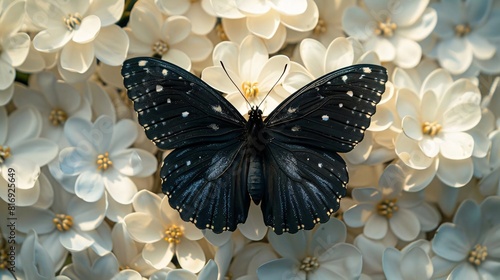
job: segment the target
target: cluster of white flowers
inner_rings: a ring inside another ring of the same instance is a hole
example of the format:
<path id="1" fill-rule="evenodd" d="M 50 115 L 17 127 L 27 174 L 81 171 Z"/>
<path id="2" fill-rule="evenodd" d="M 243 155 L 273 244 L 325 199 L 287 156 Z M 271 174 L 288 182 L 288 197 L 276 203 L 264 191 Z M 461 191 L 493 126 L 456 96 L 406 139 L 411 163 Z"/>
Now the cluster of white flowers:
<path id="1" fill-rule="evenodd" d="M 198 0 L 8 0 L 0 1 L 0 233 L 0 278 L 16 279 L 240 279 L 494 279 L 500 275 L 500 89 L 500 1 L 496 0 Z M 293 92 L 322 75 L 349 65 L 363 63 L 380 64 L 388 68 L 389 82 L 363 141 L 352 151 L 342 155 L 349 168 L 348 196 L 341 201 L 340 209 L 328 222 L 295 234 L 277 235 L 265 226 L 259 207 L 251 204 L 248 220 L 235 231 L 215 234 L 183 221 L 162 193 L 158 172 L 164 155 L 144 136 L 122 83 L 120 68 L 125 59 L 138 56 L 153 56 L 167 60 L 195 74 L 222 93 L 243 115 L 250 109 L 239 91 L 253 104 L 261 103 L 265 116 Z M 238 87 L 228 80 L 225 69 Z M 280 80 L 265 100 L 266 93 Z M 280 81 L 285 64 L 289 66 Z"/>

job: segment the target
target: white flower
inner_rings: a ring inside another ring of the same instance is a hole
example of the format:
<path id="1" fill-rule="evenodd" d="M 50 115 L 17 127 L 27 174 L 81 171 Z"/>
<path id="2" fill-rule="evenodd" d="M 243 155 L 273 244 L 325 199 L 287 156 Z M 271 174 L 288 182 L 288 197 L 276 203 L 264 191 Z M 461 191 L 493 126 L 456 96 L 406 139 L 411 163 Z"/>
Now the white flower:
<path id="1" fill-rule="evenodd" d="M 38 233 L 40 242 L 52 259 L 56 268 L 60 268 L 63 264 L 68 254 L 68 251 L 75 252 L 84 250 L 90 247 L 101 255 L 105 254 L 111 250 L 111 242 L 109 228 L 103 222 L 107 204 L 104 199 L 94 203 L 88 203 L 73 195 L 66 192 L 53 181 L 52 182 L 54 189 L 54 198 L 53 203 L 48 209 L 44 209 L 36 207 L 17 207 L 16 213 L 20 221 L 17 228 L 21 233 L 28 233 L 32 228 Z"/>
<path id="2" fill-rule="evenodd" d="M 151 275 L 157 271 L 154 267 L 147 263 L 142 256 L 142 252 L 143 244 L 138 243 L 133 240 L 129 234 L 123 221 L 120 221 L 114 225 L 113 229 L 111 233 L 111 237 L 113 242 L 113 252 L 115 255 L 119 264 L 120 269 L 131 269 L 140 273 L 142 276 L 147 277 Z"/>
<path id="3" fill-rule="evenodd" d="M 464 73 L 472 65 L 479 68 L 485 72 L 496 73 L 500 72 L 500 55 L 497 54 L 499 34 L 498 29 L 500 22 L 497 15 L 500 11 L 500 6 L 495 4 L 490 0 L 479 0 L 469 1 L 451 1 L 437 2 L 432 4 L 438 15 L 438 20 L 434 33 L 438 39 L 435 47 L 438 60 L 441 66 L 456 75 Z"/>
<path id="4" fill-rule="evenodd" d="M 80 95 L 76 89 L 65 83 L 57 81 L 53 73 L 49 72 L 43 72 L 33 76 L 33 85 L 28 88 L 20 84 L 16 84 L 15 89 L 16 94 L 13 99 L 15 105 L 19 108 L 23 108 L 27 106 L 33 106 L 39 111 L 42 117 L 42 128 L 41 137 L 47 138 L 57 143 L 61 146 L 61 141 L 64 140 L 63 133 L 63 128 L 65 121 L 69 118 L 74 116 L 89 120 L 92 112 L 89 105 Z"/>
<path id="5" fill-rule="evenodd" d="M 479 205 L 471 200 L 465 200 L 460 206 L 456 213 L 452 223 L 444 223 L 438 228 L 437 232 L 432 241 L 432 248 L 436 256 L 432 260 L 434 267 L 434 278 L 448 277 L 448 279 L 494 279 L 498 276 L 498 272 L 500 268 L 500 222 L 498 219 L 498 210 L 500 206 L 500 197 L 496 196 L 492 196 L 487 198 Z"/>
<path id="6" fill-rule="evenodd" d="M 124 219 L 127 229 L 134 240 L 138 242 L 145 243 L 142 253 L 143 258 L 151 265 L 157 269 L 161 269 L 168 265 L 175 254 L 181 267 L 195 273 L 201 270 L 205 263 L 205 255 L 201 247 L 196 240 L 200 240 L 203 236 L 202 232 L 194 226 L 194 224 L 182 221 L 178 212 L 170 207 L 166 195 L 162 200 L 156 195 L 148 191 L 142 190 L 134 197 L 133 205 L 136 212 L 127 215 Z"/>
<path id="7" fill-rule="evenodd" d="M 482 194 L 486 196 L 493 195 L 500 195 L 500 130 L 496 130 L 490 134 L 491 148 L 488 155 L 486 159 L 488 161 L 486 171 L 485 169 L 486 174 L 479 183 L 480 190 Z"/>
<path id="8" fill-rule="evenodd" d="M 48 279 L 69 280 L 71 279 L 63 275 L 55 276 L 55 269 L 54 264 L 50 256 L 46 251 L 40 244 L 38 240 L 38 237 L 35 231 L 31 230 L 23 242 L 19 258 L 20 262 L 22 262 L 22 271 L 17 270 L 16 274 L 25 276 L 21 279 Z"/>
<path id="9" fill-rule="evenodd" d="M 201 35 L 206 35 L 212 30 L 216 23 L 216 17 L 211 4 L 209 0 L 202 0 L 198 1 L 184 0 L 173 1 L 165 0 L 154 0 L 159 9 L 164 13 L 168 15 L 183 15 L 187 17 L 190 21 L 192 25 L 192 29 L 193 33 Z"/>
<path id="10" fill-rule="evenodd" d="M 359 7 L 350 7 L 346 9 L 342 17 L 342 24 L 346 33 L 351 36 L 363 42 L 366 49 L 375 51 L 383 62 L 394 62 L 397 66 L 405 68 L 411 68 L 417 65 L 421 58 L 422 50 L 420 46 L 417 42 L 422 40 L 428 36 L 432 31 L 437 21 L 437 13 L 432 9 L 427 7 L 429 0 L 421 1 L 403 0 L 405 1 L 392 1 L 386 0 L 380 1 L 364 0 L 366 10 Z"/>
<path id="11" fill-rule="evenodd" d="M 362 265 L 362 258 L 361 254 L 357 248 L 350 244 L 345 243 L 346 233 L 345 225 L 339 220 L 332 218 L 327 223 L 319 225 L 316 230 L 310 231 L 300 231 L 295 234 L 291 234 L 285 233 L 279 236 L 270 231 L 268 237 L 270 243 L 273 247 L 283 258 L 271 261 L 258 268 L 257 273 L 260 279 L 306 279 L 310 280 L 317 279 L 355 279 L 360 276 Z"/>
<path id="12" fill-rule="evenodd" d="M 19 31 L 25 15 L 25 1 L 19 0 L 10 2 L 6 7 L 0 7 L 0 90 L 0 106 L 5 105 L 11 99 L 13 92 L 11 87 L 16 76 L 16 72 L 14 68 L 20 66 L 25 60 L 28 54 L 30 46 L 30 38 L 28 34 Z"/>
<path id="13" fill-rule="evenodd" d="M 353 190 L 352 195 L 354 199 L 358 203 L 344 212 L 343 219 L 348 226 L 356 228 L 364 226 L 363 233 L 368 237 L 374 239 L 383 239 L 389 234 L 393 234 L 402 241 L 411 241 L 415 239 L 421 231 L 429 231 L 433 229 L 438 225 L 439 219 L 439 214 L 436 209 L 424 201 L 423 192 L 417 193 L 402 193 L 405 179 L 405 175 L 400 167 L 396 165 L 389 165 L 380 177 L 378 188 L 357 188 Z"/>
<path id="14" fill-rule="evenodd" d="M 79 252 L 72 253 L 72 262 L 64 267 L 61 271 L 61 275 L 67 276 L 71 279 L 107 279 L 116 280 L 120 279 L 143 280 L 139 273 L 129 269 L 119 271 L 119 267 L 118 262 L 114 254 L 110 253 L 102 256 L 97 255 L 91 250 L 86 250 Z"/>
<path id="15" fill-rule="evenodd" d="M 481 118 L 480 100 L 481 96 L 478 88 L 468 80 L 464 79 L 453 81 L 450 75 L 441 68 L 432 72 L 425 79 L 419 92 L 415 92 L 407 88 L 398 89 L 397 109 L 399 116 L 402 120 L 401 126 L 404 133 L 398 135 L 395 141 L 397 155 L 408 166 L 419 171 L 420 175 L 431 179 L 436 175 L 445 183 L 451 186 L 459 187 L 465 185 L 471 178 L 473 174 L 473 165 L 471 157 L 474 150 L 474 138 L 467 131 L 476 126 Z"/>
<path id="16" fill-rule="evenodd" d="M 339 37 L 343 37 L 344 34 L 341 23 L 342 18 L 341 16 L 346 8 L 355 5 L 356 1 L 352 0 L 314 0 L 318 8 L 319 14 L 318 22 L 317 23 L 313 30 L 305 32 L 300 32 L 300 36 L 305 37 L 311 38 L 320 41 L 324 45 L 328 45 L 335 39 Z M 287 32 L 292 32 L 294 31 L 289 29 Z"/>
<path id="17" fill-rule="evenodd" d="M 417 274 L 420 279 L 431 279 L 433 272 L 433 266 L 429 254 L 431 250 L 430 242 L 426 240 L 417 240 L 407 245 L 400 251 L 391 247 L 386 248 L 383 255 L 383 262 L 384 274 L 388 280 L 396 280 L 403 279 L 407 280 L 414 279 Z"/>
<path id="18" fill-rule="evenodd" d="M 73 190 L 77 196 L 89 202 L 95 202 L 103 197 L 105 190 L 117 202 L 121 204 L 129 204 L 137 191 L 136 185 L 128 176 L 147 176 L 152 174 L 156 169 L 157 162 L 154 156 L 145 151 L 134 148 L 128 148 L 135 140 L 137 136 L 137 131 L 133 122 L 127 119 L 121 120 L 115 124 L 108 116 L 100 116 L 93 124 L 87 120 L 76 118 L 72 118 L 66 121 L 64 132 L 66 138 L 71 146 L 61 150 L 59 157 L 60 167 L 63 173 L 78 176 Z"/>
<path id="19" fill-rule="evenodd" d="M 287 38 L 287 28 L 299 32 L 303 32 L 312 30 L 317 26 L 319 15 L 318 8 L 313 0 L 296 0 L 292 1 L 282 0 L 247 1 L 235 0 L 212 0 L 213 9 L 222 20 L 223 29 L 228 38 L 234 42 L 242 42 L 245 37 L 251 34 L 262 38 L 265 42 L 270 53 L 274 53 L 281 49 Z"/>
<path id="20" fill-rule="evenodd" d="M 33 43 L 36 49 L 43 52 L 55 52 L 61 50 L 60 61 L 62 68 L 72 72 L 83 73 L 87 71 L 96 57 L 103 62 L 110 65 L 118 65 L 122 63 L 126 56 L 129 44 L 126 33 L 118 26 L 114 24 L 120 19 L 124 8 L 124 2 L 120 0 L 97 1 L 85 0 L 80 0 L 67 2 L 54 0 L 40 2 L 35 0 L 28 0 L 26 7 L 27 14 L 34 24 L 42 29 L 33 39 Z"/>
<path id="21" fill-rule="evenodd" d="M 188 270 L 182 269 L 176 269 L 169 271 L 166 275 L 165 280 L 176 280 L 180 279 L 191 280 L 198 280 L 196 279 L 205 280 L 216 280 L 218 275 L 218 269 L 217 265 L 213 260 L 209 260 L 207 263 L 199 273 L 200 274 L 196 275 Z"/>
<path id="22" fill-rule="evenodd" d="M 136 3 L 131 11 L 129 25 L 125 29 L 130 40 L 130 47 L 129 52 L 133 55 L 159 56 L 164 60 L 171 62 L 187 70 L 191 70 L 191 62 L 198 62 L 204 60 L 209 56 L 213 46 L 210 40 L 204 36 L 191 33 L 191 23 L 188 18 L 181 16 L 170 16 L 165 19 L 152 0 L 144 0 Z"/>
<path id="23" fill-rule="evenodd" d="M 230 260 L 229 274 L 233 276 L 236 279 L 247 276 L 253 276 L 257 277 L 257 268 L 266 263 L 273 260 L 277 260 L 278 256 L 269 243 L 265 242 L 252 242 L 247 244 L 243 247 L 240 243 L 239 247 L 236 240 L 232 240 L 230 249 L 236 251 Z M 225 247 L 219 247 L 218 251 L 224 251 Z M 239 249 L 239 251 L 234 250 L 233 248 Z M 220 261 L 218 263 L 220 266 Z"/>
<path id="24" fill-rule="evenodd" d="M 227 94 L 227 99 L 238 109 L 241 114 L 246 114 L 250 108 L 247 99 L 251 106 L 256 106 L 265 99 L 260 108 L 267 116 L 284 98 L 273 91 L 264 99 L 264 98 L 274 85 L 280 81 L 280 76 L 284 74 L 285 65 L 289 63 L 288 57 L 281 55 L 276 55 L 269 59 L 268 53 L 262 40 L 254 36 L 247 36 L 239 46 L 232 42 L 221 42 L 215 47 L 213 55 L 213 62 L 215 66 L 205 68 L 202 73 L 202 79 L 216 89 Z M 220 64 L 221 60 L 229 74 L 226 74 Z M 233 80 L 236 85 L 236 87 L 229 79 Z M 245 95 L 244 99 L 241 93 Z"/>
<path id="25" fill-rule="evenodd" d="M 354 239 L 353 244 L 361 251 L 363 258 L 363 274 L 361 279 L 385 279 L 383 271 L 383 253 L 387 247 L 392 247 L 396 246 L 397 240 L 381 239 L 383 240 L 375 240 L 368 238 L 363 234 L 360 234 Z"/>
<path id="26" fill-rule="evenodd" d="M 39 138 L 42 122 L 40 114 L 34 108 L 30 107 L 19 109 L 15 111 L 7 117 L 5 109 L 0 107 L 0 188 L 2 198 L 6 196 L 9 179 L 15 180 L 16 188 L 28 190 L 33 188 L 40 173 L 40 168 L 52 160 L 57 154 L 58 149 L 56 144 L 47 139 Z"/>

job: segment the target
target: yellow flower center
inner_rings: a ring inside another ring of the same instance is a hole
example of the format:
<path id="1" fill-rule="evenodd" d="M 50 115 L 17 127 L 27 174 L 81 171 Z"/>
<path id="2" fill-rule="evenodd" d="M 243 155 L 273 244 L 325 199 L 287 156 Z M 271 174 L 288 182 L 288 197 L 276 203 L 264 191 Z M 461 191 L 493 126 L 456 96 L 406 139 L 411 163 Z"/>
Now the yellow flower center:
<path id="1" fill-rule="evenodd" d="M 436 122 L 427 122 L 427 121 L 423 123 L 422 128 L 422 133 L 426 135 L 432 136 L 432 137 L 438 134 L 440 131 L 442 127 L 441 125 Z"/>
<path id="2" fill-rule="evenodd" d="M 106 170 L 113 164 L 111 160 L 109 158 L 109 154 L 110 153 L 106 152 L 103 154 L 99 154 L 96 161 L 98 168 L 98 170 Z"/>
<path id="3" fill-rule="evenodd" d="M 53 217 L 53 222 L 58 230 L 62 232 L 67 231 L 73 226 L 73 220 L 72 216 L 64 214 L 57 214 L 56 214 L 54 219 Z"/>
<path id="4" fill-rule="evenodd" d="M 183 232 L 181 228 L 175 225 L 171 225 L 165 232 L 165 235 L 164 240 L 170 243 L 179 244 L 183 235 Z"/>
<path id="5" fill-rule="evenodd" d="M 379 203 L 377 206 L 377 211 L 379 215 L 384 216 L 388 218 L 390 218 L 393 216 L 394 212 L 398 211 L 399 208 L 396 203 L 397 201 L 397 199 L 393 198 L 395 199 L 387 199 L 380 202 Z"/>
<path id="6" fill-rule="evenodd" d="M 317 24 L 313 30 L 313 32 L 315 35 L 319 35 L 326 32 L 327 30 L 327 26 L 325 20 L 324 20 L 321 18 L 319 18 Z"/>
<path id="7" fill-rule="evenodd" d="M 66 17 L 63 18 L 63 20 L 66 26 L 69 31 L 74 31 L 72 30 L 78 29 L 82 21 L 82 16 L 78 13 L 73 13 L 75 14 L 70 14 Z"/>
<path id="8" fill-rule="evenodd" d="M 153 44 L 152 49 L 154 54 L 157 55 L 162 56 L 168 52 L 169 48 L 169 47 L 167 43 L 161 40 L 159 40 Z"/>
<path id="9" fill-rule="evenodd" d="M 123 266 L 119 266 L 119 270 L 121 271 L 127 269 L 131 269 L 131 267 L 127 265 Z"/>
<path id="10" fill-rule="evenodd" d="M 319 267 L 319 264 L 316 257 L 309 257 L 309 256 L 303 259 L 299 268 L 301 270 L 306 272 L 311 272 L 315 270 Z"/>
<path id="11" fill-rule="evenodd" d="M 222 23 L 217 23 L 216 27 L 215 28 L 216 33 L 219 38 L 223 41 L 227 41 L 229 40 L 222 25 Z"/>
<path id="12" fill-rule="evenodd" d="M 54 108 L 50 113 L 49 118 L 49 120 L 53 126 L 58 126 L 62 124 L 66 121 L 68 117 L 65 111 L 61 110 L 63 109 Z"/>
<path id="13" fill-rule="evenodd" d="M 469 252 L 469 256 L 468 261 L 472 264 L 476 265 L 477 266 L 481 264 L 486 258 L 488 254 L 487 249 L 487 247 L 479 244 L 476 244 L 474 248 Z"/>
<path id="14" fill-rule="evenodd" d="M 4 146 L 0 145 L 0 164 L 2 164 L 5 160 L 11 156 L 11 152 L 10 147 L 6 146 Z"/>
<path id="15" fill-rule="evenodd" d="M 460 37 L 462 37 L 466 35 L 471 32 L 471 29 L 469 25 L 467 24 L 459 24 L 455 26 L 455 34 Z"/>
<path id="16" fill-rule="evenodd" d="M 258 94 L 259 93 L 258 84 L 257 82 L 252 83 L 248 81 L 246 81 L 242 83 L 242 88 L 244 95 L 247 99 L 247 100 L 251 100 L 255 98 Z"/>
<path id="17" fill-rule="evenodd" d="M 381 36 L 388 37 L 392 37 L 394 34 L 394 32 L 397 28 L 397 24 L 393 22 L 391 22 L 390 18 L 387 18 L 385 22 L 378 22 L 377 26 L 375 29 L 375 34 Z"/>

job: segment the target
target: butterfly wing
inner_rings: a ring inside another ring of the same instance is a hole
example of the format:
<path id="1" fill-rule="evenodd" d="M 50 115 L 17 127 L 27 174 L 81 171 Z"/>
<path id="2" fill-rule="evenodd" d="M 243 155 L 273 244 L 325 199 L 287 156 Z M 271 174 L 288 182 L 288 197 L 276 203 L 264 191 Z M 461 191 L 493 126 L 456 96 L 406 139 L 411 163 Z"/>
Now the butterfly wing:
<path id="1" fill-rule="evenodd" d="M 293 233 L 300 229 L 311 229 L 315 223 L 326 222 L 331 214 L 338 209 L 340 198 L 345 196 L 348 177 L 345 162 L 336 152 L 348 152 L 363 139 L 365 129 L 370 125 L 370 120 L 385 89 L 387 74 L 385 68 L 373 65 L 353 65 L 328 74 L 303 87 L 280 104 L 265 120 L 265 132 L 270 140 L 265 150 L 264 173 L 268 187 L 268 192 L 263 198 L 261 206 L 266 225 L 271 226 L 278 234 L 284 231 Z"/>
<path id="2" fill-rule="evenodd" d="M 215 232 L 226 230 L 235 230 L 237 224 L 246 221 L 250 200 L 246 185 L 246 176 L 248 169 L 246 154 L 246 121 L 232 105 L 219 93 L 197 77 L 179 67 L 165 61 L 147 57 L 125 60 L 122 71 L 129 98 L 134 102 L 134 108 L 137 112 L 139 122 L 144 128 L 147 135 L 160 149 L 175 149 L 164 160 L 161 171 L 163 193 L 168 195 L 170 205 L 179 211 L 182 220 L 194 222 L 199 229 L 210 228 Z"/>

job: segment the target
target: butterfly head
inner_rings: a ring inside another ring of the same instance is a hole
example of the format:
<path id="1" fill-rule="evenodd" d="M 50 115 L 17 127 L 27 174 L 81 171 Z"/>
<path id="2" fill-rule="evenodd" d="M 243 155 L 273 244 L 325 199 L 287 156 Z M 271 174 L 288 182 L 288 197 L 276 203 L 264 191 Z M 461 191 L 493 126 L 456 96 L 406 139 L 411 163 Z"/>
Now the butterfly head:
<path id="1" fill-rule="evenodd" d="M 261 120 L 262 118 L 263 113 L 262 110 L 258 109 L 260 108 L 256 106 L 252 106 L 252 108 L 248 111 L 249 119 L 254 120 Z"/>

